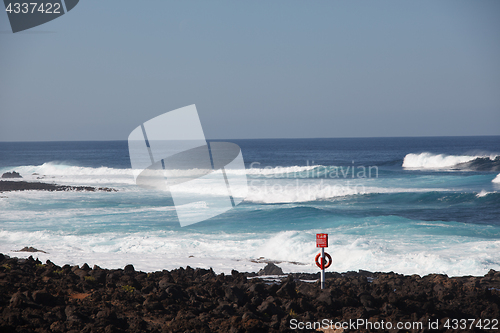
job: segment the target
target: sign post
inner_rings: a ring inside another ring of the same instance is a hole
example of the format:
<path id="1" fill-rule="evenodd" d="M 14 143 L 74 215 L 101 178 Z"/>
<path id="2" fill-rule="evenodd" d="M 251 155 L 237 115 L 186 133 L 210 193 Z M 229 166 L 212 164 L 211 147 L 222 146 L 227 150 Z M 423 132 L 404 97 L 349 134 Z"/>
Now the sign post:
<path id="1" fill-rule="evenodd" d="M 331 263 L 331 257 L 327 254 L 326 254 L 329 258 L 329 262 L 330 263 L 326 264 L 325 259 L 325 253 L 324 248 L 329 246 L 328 245 L 328 234 L 324 234 L 323 233 L 319 234 L 316 234 L 316 246 L 321 249 L 321 264 L 318 264 L 318 261 L 319 253 L 316 257 L 316 263 L 321 269 L 321 280 L 320 278 L 321 285 L 321 289 L 324 289 L 325 285 L 325 268 L 329 267 Z"/>

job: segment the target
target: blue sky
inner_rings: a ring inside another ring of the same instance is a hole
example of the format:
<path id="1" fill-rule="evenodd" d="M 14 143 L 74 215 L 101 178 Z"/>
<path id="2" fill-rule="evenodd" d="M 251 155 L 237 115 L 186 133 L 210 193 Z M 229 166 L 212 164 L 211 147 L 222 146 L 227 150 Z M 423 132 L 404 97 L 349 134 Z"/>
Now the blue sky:
<path id="1" fill-rule="evenodd" d="M 200 1 L 159 1 L 83 0 L 70 12 L 57 19 L 24 32 L 12 34 L 6 13 L 0 13 L 0 141 L 93 140 L 126 140 L 130 132 L 140 124 L 162 113 L 196 103 L 206 137 L 210 139 L 257 138 L 500 135 L 500 2 L 492 0 L 468 1 Z"/>

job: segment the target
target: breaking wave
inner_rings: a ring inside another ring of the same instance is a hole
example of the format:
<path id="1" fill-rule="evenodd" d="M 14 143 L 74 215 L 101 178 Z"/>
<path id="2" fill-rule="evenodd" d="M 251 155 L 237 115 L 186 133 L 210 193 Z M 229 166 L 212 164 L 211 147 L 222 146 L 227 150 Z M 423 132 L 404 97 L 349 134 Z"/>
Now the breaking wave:
<path id="1" fill-rule="evenodd" d="M 138 269 L 148 272 L 164 269 L 173 269 L 186 266 L 208 268 L 212 267 L 217 273 L 224 272 L 228 274 L 234 269 L 241 271 L 258 271 L 266 263 L 257 263 L 256 258 L 263 258 L 279 263 L 285 272 L 318 272 L 312 259 L 316 253 L 314 237 L 319 230 L 295 231 L 285 231 L 274 233 L 248 233 L 230 234 L 226 233 L 208 234 L 167 231 L 127 233 L 109 233 L 78 235 L 47 231 L 25 232 L 0 230 L 0 252 L 19 257 L 31 255 L 44 261 L 48 259 L 59 265 L 88 263 L 91 267 L 95 264 L 108 268 L 121 268 L 131 263 Z M 387 234 L 371 235 L 352 234 L 352 228 L 330 228 L 320 230 L 329 233 L 329 252 L 334 254 L 331 270 L 342 272 L 363 269 L 374 271 L 395 271 L 405 274 L 417 274 L 444 273 L 452 276 L 473 275 L 484 275 L 491 268 L 498 269 L 500 241 L 463 236 L 437 235 L 431 238 L 423 233 L 409 237 L 404 233 L 409 223 L 414 230 L 419 230 L 423 227 L 446 230 L 450 227 L 438 223 L 405 220 L 405 227 L 386 225 L 391 231 Z M 12 252 L 28 244 L 48 253 L 32 253 Z M 477 227 L 472 225 L 456 225 L 466 231 L 472 231 Z"/>
<path id="2" fill-rule="evenodd" d="M 434 170 L 439 169 L 456 170 L 479 171 L 500 171 L 500 155 L 495 154 L 487 155 L 454 155 L 436 154 L 425 152 L 424 153 L 416 154 L 411 153 L 406 155 L 403 162 L 403 168 L 410 169 L 432 169 Z"/>

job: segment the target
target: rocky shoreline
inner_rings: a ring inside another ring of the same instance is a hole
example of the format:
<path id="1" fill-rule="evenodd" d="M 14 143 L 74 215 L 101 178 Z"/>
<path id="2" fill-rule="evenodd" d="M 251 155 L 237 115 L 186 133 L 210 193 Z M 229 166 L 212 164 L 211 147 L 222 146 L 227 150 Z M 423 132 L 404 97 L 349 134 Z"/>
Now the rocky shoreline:
<path id="1" fill-rule="evenodd" d="M 448 331 L 444 326 L 447 320 L 456 318 L 499 319 L 500 273 L 492 270 L 483 277 L 448 277 L 444 275 L 408 276 L 392 273 L 351 272 L 342 274 L 328 272 L 325 290 L 321 291 L 317 282 L 304 282 L 317 279 L 318 274 L 291 274 L 275 280 L 266 280 L 251 274 L 233 271 L 231 275 L 216 274 L 211 270 L 186 268 L 148 273 L 136 271 L 131 264 L 121 269 L 102 269 L 96 266 L 90 268 L 86 263 L 81 267 L 67 265 L 60 267 L 48 261 L 44 263 L 32 258 L 24 259 L 11 258 L 0 254 L 0 332 L 260 332 L 288 332 L 301 323 L 305 325 L 324 319 L 340 322 L 363 318 L 375 322 L 423 322 L 424 330 L 408 330 L 386 329 L 387 332 L 427 332 L 427 322 L 439 322 L 440 329 L 431 331 Z M 351 328 L 322 330 L 328 332 L 345 332 L 368 331 L 362 328 Z M 304 332 L 317 331 L 305 326 Z M 481 331 L 477 327 L 466 331 Z"/>
<path id="2" fill-rule="evenodd" d="M 31 190 L 52 191 L 89 191 L 93 192 L 98 191 L 112 192 L 116 192 L 117 190 L 110 188 L 102 187 L 104 188 L 99 187 L 99 188 L 87 186 L 72 186 L 60 185 L 38 182 L 16 181 L 8 181 L 2 180 L 0 183 L 0 192 L 21 191 Z"/>

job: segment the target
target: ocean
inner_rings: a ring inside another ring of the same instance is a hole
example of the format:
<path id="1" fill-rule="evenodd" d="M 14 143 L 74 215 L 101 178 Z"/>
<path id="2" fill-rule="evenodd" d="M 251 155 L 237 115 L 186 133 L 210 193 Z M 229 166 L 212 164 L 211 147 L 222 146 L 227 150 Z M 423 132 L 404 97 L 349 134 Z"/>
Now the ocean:
<path id="1" fill-rule="evenodd" d="M 268 262 L 277 262 L 284 272 L 318 272 L 315 262 L 315 233 L 329 233 L 329 246 L 326 250 L 334 259 L 329 270 L 339 272 L 363 270 L 417 274 L 442 273 L 450 276 L 483 275 L 490 269 L 500 270 L 500 136 L 472 137 L 353 138 L 226 140 L 240 146 L 247 171 L 248 195 L 244 201 L 231 210 L 205 221 L 184 227 L 180 225 L 168 191 L 143 189 L 135 184 L 126 141 L 84 142 L 0 142 L 0 173 L 18 171 L 26 181 L 39 181 L 64 185 L 80 185 L 115 188 L 118 192 L 57 192 L 29 191 L 0 193 L 0 252 L 12 256 L 25 257 L 32 255 L 43 261 L 48 259 L 59 265 L 87 263 L 107 268 L 121 268 L 132 263 L 137 270 L 151 271 L 189 266 L 207 268 L 212 267 L 215 272 L 258 271 Z M 26 246 L 32 246 L 47 253 L 13 252 Z M 199 188 L 200 193 L 210 192 L 211 188 Z"/>

